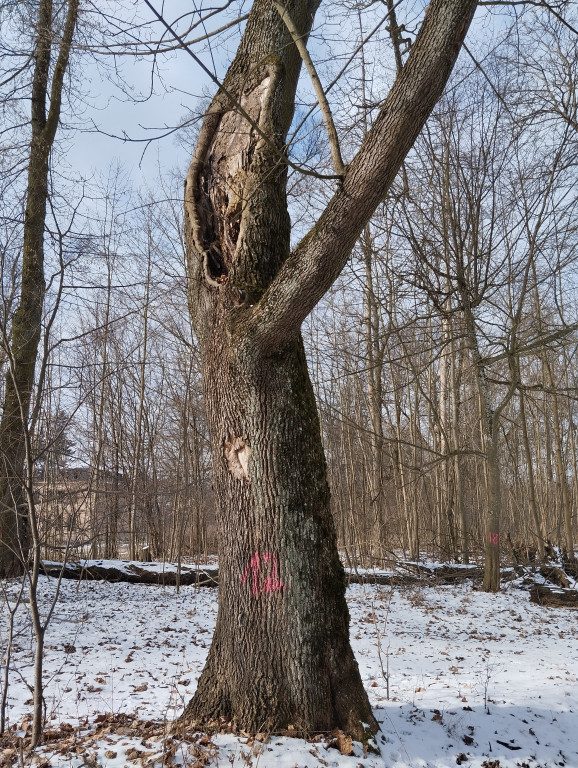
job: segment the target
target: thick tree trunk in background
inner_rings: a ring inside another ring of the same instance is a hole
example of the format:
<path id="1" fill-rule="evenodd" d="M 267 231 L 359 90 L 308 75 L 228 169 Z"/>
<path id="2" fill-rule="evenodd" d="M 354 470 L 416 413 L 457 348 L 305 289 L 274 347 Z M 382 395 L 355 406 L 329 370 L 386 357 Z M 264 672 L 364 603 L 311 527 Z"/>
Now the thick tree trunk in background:
<path id="1" fill-rule="evenodd" d="M 22 270 L 19 305 L 13 318 L 9 343 L 10 360 L 6 377 L 3 410 L 0 425 L 0 576 L 16 575 L 22 571 L 29 547 L 27 514 L 25 508 L 23 491 L 25 451 L 25 435 L 28 424 L 38 346 L 40 340 L 44 293 L 44 231 L 48 196 L 49 158 L 59 121 L 63 83 L 78 14 L 78 0 L 69 0 L 58 57 L 49 83 L 51 53 L 54 40 L 53 0 L 41 0 L 38 11 L 34 71 L 31 96 L 31 140 L 27 182 L 27 197 L 23 233 Z"/>
<path id="2" fill-rule="evenodd" d="M 484 551 L 485 551 L 483 590 L 487 592 L 498 592 L 500 587 L 500 530 L 501 508 L 501 479 L 499 449 L 499 414 L 505 403 L 498 409 L 492 408 L 485 366 L 480 353 L 474 317 L 465 291 L 462 295 L 464 311 L 466 338 L 472 357 L 477 382 L 480 416 L 480 422 L 485 458 L 486 502 Z"/>
<path id="3" fill-rule="evenodd" d="M 300 334 L 301 323 L 339 275 L 360 233 L 379 204 L 444 87 L 475 9 L 474 0 L 433 0 L 410 57 L 359 152 L 316 227 L 291 254 L 283 146 L 292 118 L 300 58 L 280 15 L 269 0 L 255 0 L 237 55 L 205 118 L 187 178 L 185 196 L 185 218 L 191 314 L 200 349 L 213 461 L 213 482 L 218 501 L 220 575 L 219 612 L 211 649 L 195 695 L 183 713 L 186 720 L 200 724 L 232 721 L 243 730 L 290 729 L 304 733 L 340 727 L 360 739 L 377 729 L 350 645 L 343 570 L 338 557 L 319 424 Z M 293 0 L 285 5 L 297 27 L 306 39 L 317 7 L 317 0 Z"/>
<path id="4" fill-rule="evenodd" d="M 500 415 L 515 391 L 515 381 L 511 384 L 507 393 L 497 406 L 493 406 L 490 392 L 486 367 L 480 351 L 476 322 L 467 286 L 463 264 L 458 261 L 458 281 L 463 312 L 465 341 L 470 351 L 475 372 L 478 394 L 481 432 L 485 457 L 486 501 L 485 528 L 485 540 L 484 545 L 485 555 L 483 589 L 487 592 L 498 592 L 500 588 L 500 531 L 501 509 L 501 477 L 499 447 L 499 435 Z"/>
<path id="5" fill-rule="evenodd" d="M 470 563 L 470 534 L 472 522 L 471 517 L 471 511 L 465 500 L 463 477 L 463 458 L 461 452 L 462 447 L 461 443 L 462 439 L 460 427 L 461 420 L 460 391 L 461 372 L 463 364 L 463 352 L 461 346 L 456 345 L 455 328 L 453 328 L 450 344 L 450 366 L 452 409 L 451 437 L 453 446 L 456 453 L 453 460 L 453 467 L 455 482 L 455 492 L 456 518 L 459 522 L 460 530 L 460 541 L 462 561 L 465 565 Z"/>

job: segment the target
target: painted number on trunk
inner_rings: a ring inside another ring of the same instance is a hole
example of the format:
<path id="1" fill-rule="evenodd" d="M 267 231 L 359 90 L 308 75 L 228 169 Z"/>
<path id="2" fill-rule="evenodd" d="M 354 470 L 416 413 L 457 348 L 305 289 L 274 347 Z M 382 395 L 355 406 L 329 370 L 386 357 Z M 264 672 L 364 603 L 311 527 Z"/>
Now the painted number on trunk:
<path id="1" fill-rule="evenodd" d="M 490 532 L 489 535 L 489 540 L 490 544 L 495 545 L 497 546 L 499 541 L 499 534 Z"/>
<path id="2" fill-rule="evenodd" d="M 285 586 L 278 576 L 278 561 L 276 555 L 266 551 L 261 557 L 258 552 L 255 552 L 245 570 L 241 583 L 246 583 L 251 575 L 251 591 L 255 596 L 261 593 L 267 593 L 285 589 Z M 262 563 L 264 572 L 260 573 Z"/>

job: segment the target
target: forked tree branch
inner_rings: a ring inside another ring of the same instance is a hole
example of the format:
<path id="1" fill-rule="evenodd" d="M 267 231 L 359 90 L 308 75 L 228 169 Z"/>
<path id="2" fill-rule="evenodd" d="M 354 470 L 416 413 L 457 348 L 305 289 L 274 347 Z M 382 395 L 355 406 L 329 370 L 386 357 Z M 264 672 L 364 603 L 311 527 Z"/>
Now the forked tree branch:
<path id="1" fill-rule="evenodd" d="M 188 45 L 148 0 L 143 1 L 159 21 L 173 36 L 181 46 L 219 89 L 229 102 L 230 108 L 236 110 L 251 126 L 259 136 L 278 156 L 280 161 L 303 174 L 322 179 L 340 179 L 341 175 L 325 175 L 298 165 L 289 160 L 286 155 L 278 149 L 271 137 L 264 133 L 259 125 L 250 116 L 239 101 L 223 84 L 191 49 Z M 227 108 L 223 107 L 223 112 Z"/>
<path id="2" fill-rule="evenodd" d="M 298 333 L 303 321 L 334 282 L 344 267 L 360 233 L 382 201 L 413 144 L 442 93 L 449 78 L 477 6 L 476 0 L 432 0 L 406 63 L 399 74 L 376 119 L 349 168 L 342 187 L 334 194 L 317 223 L 287 259 L 258 303 L 238 314 L 233 330 L 249 355 L 252 350 L 268 353 L 280 348 Z"/>

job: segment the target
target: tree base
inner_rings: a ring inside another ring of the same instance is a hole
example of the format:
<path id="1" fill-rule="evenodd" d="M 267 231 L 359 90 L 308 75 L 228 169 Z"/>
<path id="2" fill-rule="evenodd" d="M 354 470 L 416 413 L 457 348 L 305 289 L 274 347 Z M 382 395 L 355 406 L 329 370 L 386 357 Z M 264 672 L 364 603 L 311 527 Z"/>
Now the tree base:
<path id="1" fill-rule="evenodd" d="M 339 743 L 346 740 L 359 742 L 372 754 L 381 754 L 375 738 L 376 734 L 380 731 L 379 725 L 372 716 L 375 725 L 361 723 L 361 728 L 354 733 L 347 732 L 337 727 L 329 731 L 323 731 L 308 729 L 302 730 L 290 724 L 287 728 L 265 729 L 258 731 L 251 731 L 240 727 L 236 722 L 222 718 L 212 720 L 194 719 L 189 713 L 189 705 L 184 712 L 173 725 L 172 729 L 175 733 L 182 730 L 206 733 L 210 736 L 217 733 L 228 734 L 250 738 L 260 741 L 265 741 L 273 735 L 312 741 L 319 741 L 326 740 L 339 748 Z"/>
<path id="2" fill-rule="evenodd" d="M 373 715 L 354 655 L 349 645 L 338 642 L 317 657 L 307 674 L 292 662 L 293 653 L 267 647 L 265 654 L 272 662 L 278 674 L 273 674 L 271 669 L 257 670 L 263 659 L 261 654 L 253 656 L 252 649 L 246 649 L 245 655 L 234 654 L 226 647 L 231 638 L 225 637 L 221 643 L 218 627 L 215 633 L 207 662 L 199 681 L 197 690 L 181 716 L 182 722 L 203 730 L 225 730 L 250 734 L 277 733 L 306 739 L 320 733 L 330 733 L 336 729 L 365 744 L 380 728 Z M 232 657 L 239 660 L 233 665 L 226 662 Z"/>

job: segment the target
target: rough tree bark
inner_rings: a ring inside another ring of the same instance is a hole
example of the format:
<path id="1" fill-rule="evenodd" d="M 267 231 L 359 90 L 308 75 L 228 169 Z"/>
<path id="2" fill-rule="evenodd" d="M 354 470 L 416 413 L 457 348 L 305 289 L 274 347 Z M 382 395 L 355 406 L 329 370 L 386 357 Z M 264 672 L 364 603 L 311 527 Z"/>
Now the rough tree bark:
<path id="1" fill-rule="evenodd" d="M 44 232 L 49 191 L 49 159 L 60 117 L 63 85 L 78 15 L 78 0 L 68 0 L 66 17 L 58 47 L 57 59 L 51 73 L 51 56 L 57 33 L 52 0 L 40 0 L 36 23 L 36 41 L 31 98 L 31 139 L 27 181 L 27 192 L 23 234 L 21 282 L 19 305 L 13 317 L 9 345 L 9 360 L 0 430 L 0 576 L 12 576 L 21 572 L 25 564 L 29 545 L 26 507 L 24 503 L 23 484 L 25 453 L 25 434 L 28 424 L 38 346 L 40 340 L 44 291 Z"/>
<path id="2" fill-rule="evenodd" d="M 186 180 L 185 219 L 191 313 L 201 355 L 218 513 L 220 571 L 219 612 L 211 649 L 196 692 L 185 711 L 185 720 L 205 725 L 230 720 L 243 730 L 289 729 L 297 734 L 340 728 L 361 739 L 377 729 L 349 642 L 344 574 L 338 555 L 317 412 L 300 331 L 301 323 L 339 275 L 357 239 L 383 197 L 446 84 L 476 6 L 475 0 L 432 0 L 409 57 L 357 155 L 313 231 L 290 253 L 290 222 L 287 209 L 284 146 L 293 115 L 295 90 L 302 62 L 277 8 L 268 0 L 255 0 L 240 47 L 224 82 L 208 110 Z M 293 21 L 306 40 L 319 0 L 290 0 L 285 4 Z"/>

